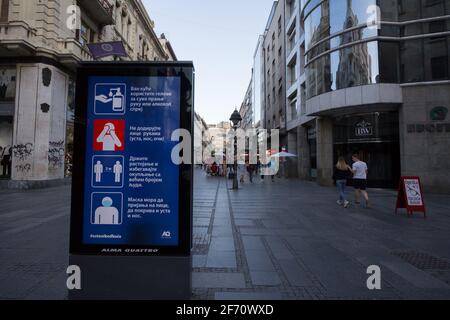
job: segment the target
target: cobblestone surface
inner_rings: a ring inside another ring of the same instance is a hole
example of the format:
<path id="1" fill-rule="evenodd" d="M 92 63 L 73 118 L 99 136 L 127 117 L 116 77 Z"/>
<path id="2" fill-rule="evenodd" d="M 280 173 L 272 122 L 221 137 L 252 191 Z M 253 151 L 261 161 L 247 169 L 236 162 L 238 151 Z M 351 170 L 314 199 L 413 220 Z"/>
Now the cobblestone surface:
<path id="1" fill-rule="evenodd" d="M 450 272 L 447 267 L 450 263 L 450 196 L 425 194 L 429 219 L 416 215 L 409 219 L 405 214 L 394 215 L 396 195 L 394 191 L 370 190 L 374 209 L 366 209 L 353 205 L 348 210 L 337 206 L 335 188 L 322 188 L 313 183 L 281 179 L 261 181 L 256 178 L 254 184 L 244 183 L 239 191 L 231 191 L 229 180 L 213 177 L 206 177 L 203 171 L 196 169 L 194 187 L 193 289 L 192 299 L 316 299 L 450 299 Z M 0 299 L 67 299 L 65 268 L 68 264 L 68 250 L 70 187 L 17 192 L 13 191 L 0 191 Z M 380 266 L 382 273 L 382 289 L 378 291 L 367 290 L 367 268 L 370 264 Z"/>
<path id="2" fill-rule="evenodd" d="M 429 196 L 428 203 L 429 219 L 425 220 L 418 215 L 410 219 L 403 215 L 393 215 L 396 193 L 389 190 L 370 190 L 374 208 L 369 210 L 355 205 L 346 210 L 336 205 L 334 189 L 320 187 L 313 183 L 294 180 L 277 179 L 274 183 L 257 179 L 254 184 L 244 183 L 239 191 L 230 191 L 231 183 L 225 179 L 207 177 L 198 169 L 196 175 L 194 200 L 195 208 L 204 207 L 205 191 L 217 190 L 214 202 L 210 200 L 211 220 L 208 230 L 209 237 L 204 234 L 194 235 L 195 243 L 194 252 L 198 251 L 207 256 L 213 249 L 204 244 L 214 238 L 214 229 L 223 227 L 214 222 L 218 197 L 222 210 L 228 209 L 235 250 L 237 268 L 194 268 L 194 273 L 244 274 L 245 288 L 216 287 L 216 284 L 201 284 L 201 288 L 194 282 L 192 299 L 198 300 L 222 297 L 249 299 L 267 296 L 290 300 L 307 299 L 450 299 L 449 274 L 443 270 L 431 269 L 426 272 L 417 268 L 417 263 L 434 263 L 445 267 L 450 259 L 450 251 L 448 245 L 450 238 L 450 200 L 444 196 Z M 380 265 L 382 272 L 382 290 L 372 291 L 367 289 L 367 268 L 371 265 Z M 410 252 L 418 249 L 429 253 L 424 257 L 434 257 L 420 262 L 412 257 L 399 256 L 399 252 Z M 436 289 L 423 285 L 429 275 L 436 281 Z M 261 280 L 272 285 L 257 285 Z M 229 222 L 222 214 L 221 221 Z M 228 206 L 224 203 L 225 195 Z"/>

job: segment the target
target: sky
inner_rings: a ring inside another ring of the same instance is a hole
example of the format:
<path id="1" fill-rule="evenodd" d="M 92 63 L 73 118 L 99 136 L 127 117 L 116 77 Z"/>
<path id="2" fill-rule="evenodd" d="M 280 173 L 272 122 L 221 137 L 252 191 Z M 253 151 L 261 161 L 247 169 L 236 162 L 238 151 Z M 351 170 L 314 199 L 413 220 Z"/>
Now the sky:
<path id="1" fill-rule="evenodd" d="M 253 64 L 253 57 L 257 44 L 258 36 L 263 33 L 273 4 L 273 0 L 142 0 L 151 18 L 155 23 L 155 30 L 158 35 L 164 33 L 172 45 L 179 60 L 193 61 L 196 71 L 195 106 L 196 112 L 202 116 L 208 124 L 213 124 L 223 121 L 228 121 L 234 109 L 240 107 L 251 79 L 251 71 Z"/>

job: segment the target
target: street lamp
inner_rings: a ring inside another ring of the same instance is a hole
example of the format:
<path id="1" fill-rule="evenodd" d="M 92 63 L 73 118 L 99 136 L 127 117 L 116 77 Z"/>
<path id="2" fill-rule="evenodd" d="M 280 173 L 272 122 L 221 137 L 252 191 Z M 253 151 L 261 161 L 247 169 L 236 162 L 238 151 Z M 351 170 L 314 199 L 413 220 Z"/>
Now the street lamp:
<path id="1" fill-rule="evenodd" d="M 237 170 L 238 166 L 237 159 L 237 129 L 240 125 L 242 118 L 240 114 L 236 108 L 235 110 L 231 116 L 230 119 L 231 123 L 232 121 L 234 132 L 235 130 L 234 143 L 234 167 L 233 186 L 232 190 L 238 190 L 239 186 L 238 185 Z"/>

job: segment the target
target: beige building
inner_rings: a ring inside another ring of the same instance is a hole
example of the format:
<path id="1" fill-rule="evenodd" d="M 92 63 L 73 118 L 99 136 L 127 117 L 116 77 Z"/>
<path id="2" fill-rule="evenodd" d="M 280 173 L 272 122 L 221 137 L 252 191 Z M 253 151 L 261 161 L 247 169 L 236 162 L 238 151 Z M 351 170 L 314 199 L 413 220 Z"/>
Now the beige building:
<path id="1" fill-rule="evenodd" d="M 168 60 L 173 61 L 177 61 L 177 58 L 173 48 L 170 42 L 166 37 L 164 33 L 162 35 L 161 33 L 160 39 L 159 37 L 160 42 L 164 49 L 168 58 Z"/>
<path id="2" fill-rule="evenodd" d="M 216 157 L 222 157 L 226 154 L 227 146 L 227 135 L 232 125 L 228 122 L 221 122 L 217 124 L 212 124 L 208 125 L 207 137 L 209 141 L 207 141 L 207 154 L 210 150 Z"/>
<path id="3" fill-rule="evenodd" d="M 160 40 L 154 31 L 154 24 L 140 0 L 0 0 L 0 147 L 11 152 L 12 162 L 0 168 L 0 179 L 11 180 L 6 184 L 10 187 L 32 187 L 38 182 L 62 179 L 67 171 L 67 160 L 72 150 L 74 103 L 74 89 L 75 68 L 78 62 L 93 60 L 87 46 L 90 43 L 122 41 L 128 56 L 115 59 L 138 61 L 150 60 L 155 61 L 176 60 L 175 52 L 163 34 Z M 112 56 L 103 60 L 113 60 Z"/>
<path id="4" fill-rule="evenodd" d="M 210 141 L 209 133 L 208 130 L 208 126 L 203 118 L 197 113 L 195 113 L 194 118 L 194 158 L 195 164 L 202 164 L 203 156 L 203 152 L 207 146 Z"/>

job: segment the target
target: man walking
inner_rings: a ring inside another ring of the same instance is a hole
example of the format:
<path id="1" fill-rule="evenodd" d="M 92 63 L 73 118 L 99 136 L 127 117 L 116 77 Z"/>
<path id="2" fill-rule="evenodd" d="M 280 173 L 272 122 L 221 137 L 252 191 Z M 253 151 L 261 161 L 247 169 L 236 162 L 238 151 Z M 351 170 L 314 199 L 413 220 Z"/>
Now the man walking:
<path id="1" fill-rule="evenodd" d="M 359 155 L 355 154 L 352 157 L 352 161 L 354 162 L 352 166 L 353 179 L 355 191 L 355 203 L 360 205 L 360 194 L 362 193 L 366 202 L 366 207 L 369 208 L 371 207 L 367 190 L 367 180 L 368 168 L 367 164 L 359 159 Z"/>

